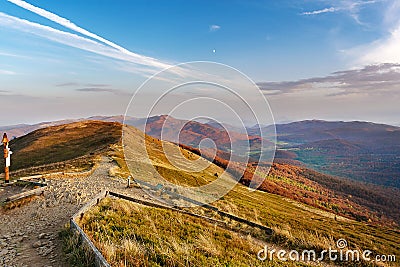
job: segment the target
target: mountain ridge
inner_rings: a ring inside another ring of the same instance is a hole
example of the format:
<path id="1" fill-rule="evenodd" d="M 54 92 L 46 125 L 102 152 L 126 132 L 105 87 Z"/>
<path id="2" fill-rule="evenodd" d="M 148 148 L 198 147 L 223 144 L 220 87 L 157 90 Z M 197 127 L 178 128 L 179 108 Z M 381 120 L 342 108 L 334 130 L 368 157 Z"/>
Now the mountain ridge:
<path id="1" fill-rule="evenodd" d="M 395 198 L 400 196 L 400 190 L 389 189 L 351 181 L 322 174 L 308 168 L 279 163 L 274 163 L 269 171 L 270 164 L 261 162 L 255 162 L 245 165 L 239 162 L 232 162 L 232 170 L 226 170 L 234 175 L 240 175 L 244 169 L 243 177 L 238 177 L 242 184 L 247 184 L 253 175 L 265 179 L 261 185 L 260 190 L 287 197 L 296 201 L 310 205 L 317 208 L 362 221 L 392 225 L 392 219 L 400 224 L 400 216 L 397 212 Z M 14 152 L 13 157 L 12 172 L 22 168 L 27 168 L 45 164 L 64 162 L 76 159 L 80 157 L 98 154 L 109 149 L 110 145 L 114 146 L 121 143 L 122 127 L 127 127 L 119 123 L 98 121 L 83 121 L 40 129 L 11 141 L 10 146 Z M 224 159 L 226 152 L 219 152 L 215 158 L 209 158 L 198 149 L 180 144 L 183 149 L 208 159 L 220 168 L 226 169 L 228 165 L 228 160 Z M 154 147 L 154 151 L 162 150 L 161 140 L 147 135 L 145 140 Z M 165 174 L 177 175 L 179 171 L 164 163 L 156 169 Z M 161 158 L 166 159 L 158 152 L 152 156 L 157 163 Z M 188 181 L 195 182 L 192 176 L 187 174 L 180 174 Z M 133 138 L 141 131 L 136 129 L 130 132 Z M 211 171 L 209 177 L 213 176 L 216 171 Z M 189 152 L 185 152 L 188 157 L 192 157 Z M 257 173 L 255 167 L 260 167 Z"/>
<path id="2" fill-rule="evenodd" d="M 275 162 L 284 162 L 297 165 L 303 165 L 327 174 L 351 178 L 356 180 L 400 188 L 400 145 L 400 127 L 390 125 L 359 121 L 340 121 L 305 120 L 291 123 L 276 125 L 277 139 L 277 149 Z M 167 140 L 192 146 L 197 147 L 202 139 L 210 138 L 217 142 L 217 149 L 229 152 L 230 144 L 227 134 L 221 130 L 221 125 L 203 123 L 195 121 L 187 121 L 161 115 L 148 118 L 125 117 L 125 123 L 136 127 L 157 138 L 161 138 L 161 131 L 166 118 L 170 118 L 174 127 L 184 126 L 178 140 L 173 140 L 173 131 L 167 127 L 163 130 L 167 133 L 163 136 Z M 63 124 L 73 121 L 82 121 L 86 119 L 79 119 L 75 120 L 66 120 L 29 125 L 25 124 L 7 127 L 0 127 L 0 131 L 7 132 L 11 139 L 44 127 Z M 250 136 L 250 144 L 255 152 L 254 156 L 256 160 L 260 141 L 258 129 L 248 128 L 247 130 Z M 115 116 L 93 116 L 88 119 L 112 122 L 124 122 L 124 116 L 119 115 Z M 243 142 L 247 138 L 245 134 L 238 132 L 230 132 L 235 142 Z"/>

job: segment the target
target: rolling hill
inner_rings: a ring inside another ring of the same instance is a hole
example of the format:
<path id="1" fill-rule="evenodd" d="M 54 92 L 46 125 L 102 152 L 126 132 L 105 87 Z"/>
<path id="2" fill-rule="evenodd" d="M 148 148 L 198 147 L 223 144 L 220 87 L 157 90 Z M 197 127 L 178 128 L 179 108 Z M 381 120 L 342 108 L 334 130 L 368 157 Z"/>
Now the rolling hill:
<path id="1" fill-rule="evenodd" d="M 103 152 L 112 144 L 120 142 L 122 130 L 122 124 L 111 122 L 89 121 L 82 121 L 39 129 L 32 132 L 24 136 L 15 139 L 10 142 L 10 147 L 13 152 L 12 159 L 12 164 L 9 170 L 14 171 L 30 167 L 34 167 L 68 161 L 81 157 L 89 157 Z"/>
<path id="2" fill-rule="evenodd" d="M 331 122 L 315 120 L 303 121 L 286 124 L 276 125 L 277 133 L 278 149 L 286 151 L 285 153 L 278 153 L 277 161 L 291 160 L 287 162 L 298 161 L 313 169 L 329 174 L 353 179 L 365 182 L 400 188 L 400 128 L 388 125 L 354 121 L 355 122 Z M 251 128 L 248 132 L 252 133 Z"/>
<path id="3" fill-rule="evenodd" d="M 396 201 L 400 196 L 399 190 L 357 182 L 316 172 L 303 166 L 294 166 L 288 163 L 296 163 L 299 158 L 300 150 L 287 149 L 278 151 L 277 155 L 285 160 L 272 166 L 270 172 L 256 173 L 259 177 L 267 178 L 260 190 L 278 194 L 326 210 L 358 220 L 389 224 L 394 221 L 400 223 L 400 208 Z M 25 136 L 13 140 L 10 145 L 11 149 L 15 152 L 12 157 L 12 171 L 30 167 L 73 160 L 80 157 L 89 157 L 102 152 L 112 144 L 117 144 L 120 140 L 122 125 L 114 122 L 88 121 L 82 121 L 65 125 L 53 126 L 37 130 Z M 328 150 L 339 151 L 354 155 L 364 148 L 362 146 L 343 139 L 324 140 L 317 124 L 322 123 L 326 130 L 338 131 L 334 123 L 310 122 L 316 130 L 308 137 L 301 133 L 309 127 L 307 122 L 297 127 L 292 125 L 288 128 L 298 132 L 292 136 L 285 136 L 286 140 L 292 140 L 310 141 L 297 147 L 306 149 L 310 145 Z M 187 123 L 183 121 L 172 119 L 178 125 L 185 125 L 183 133 L 187 144 L 208 137 L 214 137 L 223 147 L 226 132 L 217 130 L 198 122 Z M 219 171 L 209 172 L 207 179 L 194 179 L 194 175 L 184 175 L 170 164 L 158 164 L 159 160 L 155 160 L 158 171 L 165 174 L 171 172 L 184 177 L 189 184 L 193 185 L 205 183 L 211 179 L 214 173 L 219 173 Z M 162 123 L 166 120 L 165 116 L 149 118 L 148 130 L 153 136 L 146 135 L 150 145 L 158 143 L 158 150 L 162 150 L 159 135 Z M 216 164 L 223 168 L 226 168 L 230 154 L 218 149 Z M 254 174 L 250 163 L 243 177 L 236 177 L 244 183 Z M 122 117 L 95 117 L 93 118 L 113 121 L 123 118 Z M 200 151 L 190 145 L 182 148 L 201 155 Z M 74 163 L 75 168 L 87 168 L 92 160 L 88 160 L 85 165 Z M 131 119 L 131 123 L 135 123 L 143 127 L 144 120 Z M 382 126 L 373 125 L 373 131 L 381 130 Z M 237 162 L 238 170 L 243 169 L 243 165 Z M 133 134 L 135 136 L 140 136 L 140 131 Z M 171 176 L 171 181 L 176 182 L 177 180 Z M 389 127 L 390 130 L 396 130 L 396 127 Z M 328 154 L 318 157 L 324 159 Z M 237 134 L 239 140 L 243 135 Z M 155 159 L 162 157 L 159 153 Z M 196 177 L 202 177 L 203 173 Z M 299 136 L 303 136 L 301 140 Z"/>
<path id="4" fill-rule="evenodd" d="M 229 152 L 235 147 L 241 148 L 246 145 L 248 140 L 251 150 L 258 150 L 261 146 L 261 139 L 258 135 L 248 136 L 245 134 L 213 126 L 195 121 L 187 121 L 174 118 L 166 115 L 161 116 L 155 116 L 151 117 L 146 120 L 140 120 L 133 122 L 128 119 L 128 123 L 132 123 L 132 125 L 142 130 L 149 135 L 157 138 L 195 147 L 199 147 L 201 141 L 206 138 L 212 139 L 215 143 L 217 149 L 222 151 Z M 243 156 L 240 151 L 231 152 L 237 156 Z M 179 133 L 179 140 L 177 140 L 176 136 L 178 129 L 182 129 Z"/>
<path id="5" fill-rule="evenodd" d="M 277 149 L 275 161 L 279 163 L 286 163 L 297 165 L 303 165 L 324 173 L 376 184 L 400 188 L 400 127 L 366 122 L 332 122 L 316 120 L 303 121 L 276 125 L 277 135 Z M 230 153 L 231 147 L 227 132 L 223 130 L 221 125 L 211 122 L 185 121 L 169 117 L 170 124 L 164 130 L 163 136 L 164 140 L 177 141 L 174 135 L 175 129 L 183 128 L 179 137 L 179 143 L 195 147 L 205 138 L 210 138 L 216 142 L 218 150 Z M 161 128 L 167 117 L 166 115 L 151 117 L 147 119 L 129 117 L 125 118 L 125 123 L 137 127 L 152 136 L 161 139 Z M 32 125 L 5 126 L 0 128 L 1 132 L 6 130 L 10 137 L 18 137 L 38 129 L 71 122 L 75 120 L 63 120 L 65 121 L 48 122 Z M 247 129 L 252 150 L 250 156 L 257 160 L 260 142 L 259 131 L 254 126 Z M 232 141 L 239 146 L 247 140 L 246 134 L 235 132 L 236 127 L 225 125 L 230 131 Z M 96 116 L 88 119 L 110 122 L 124 122 L 124 116 Z"/>
<path id="6" fill-rule="evenodd" d="M 256 135 L 252 136 L 236 131 L 238 129 L 232 126 L 225 129 L 220 124 L 215 124 L 203 123 L 195 121 L 189 121 L 178 119 L 165 115 L 160 115 L 147 118 L 139 118 L 129 117 L 119 116 L 95 116 L 84 119 L 69 120 L 65 120 L 50 122 L 45 122 L 32 125 L 25 125 L 27 124 L 0 127 L 0 131 L 7 132 L 11 139 L 22 136 L 38 129 L 75 122 L 79 122 L 89 120 L 124 123 L 135 127 L 143 131 L 147 134 L 156 138 L 161 139 L 161 131 L 163 128 L 162 139 L 195 147 L 198 147 L 201 141 L 207 137 L 213 140 L 218 150 L 230 152 L 234 146 L 239 150 L 245 150 L 248 141 L 250 146 L 250 156 L 256 158 L 259 153 L 261 145 L 261 138 Z M 236 156 L 242 156 L 249 151 L 234 151 Z M 182 129 L 179 135 L 179 140 L 177 140 L 177 129 Z M 202 143 L 207 147 L 211 147 L 212 143 Z M 264 146 L 269 145 L 274 146 L 272 143 L 265 142 Z M 168 117 L 168 124 L 164 124 Z"/>
<path id="7" fill-rule="evenodd" d="M 315 248 L 319 250 L 333 245 L 334 240 L 345 237 L 352 245 L 372 250 L 376 253 L 398 253 L 399 231 L 393 221 L 398 220 L 398 191 L 387 191 L 382 187 L 366 187 L 356 182 L 342 180 L 307 169 L 286 164 L 275 164 L 269 173 L 260 162 L 259 172 L 254 173 L 255 162 L 245 167 L 247 173 L 242 177 L 235 177 L 234 173 L 226 172 L 226 179 L 241 179 L 241 184 L 236 185 L 227 195 L 213 202 L 213 205 L 225 211 L 275 229 L 275 234 L 264 241 L 291 248 Z M 22 168 L 71 160 L 97 154 L 110 155 L 118 162 L 122 172 L 127 171 L 125 163 L 132 168 L 134 179 L 155 178 L 154 173 L 149 172 L 150 165 L 154 166 L 157 173 L 170 182 L 184 186 L 195 186 L 204 185 L 213 181 L 223 173 L 226 162 L 218 158 L 212 163 L 196 155 L 196 148 L 184 147 L 179 148 L 174 144 L 150 136 L 133 127 L 111 122 L 85 121 L 70 124 L 45 128 L 16 139 L 11 144 L 14 152 L 13 159 L 17 168 Z M 196 172 L 189 172 L 170 162 L 162 152 L 162 148 L 174 149 L 182 154 L 184 159 L 191 163 L 198 160 L 209 165 L 206 169 Z M 248 175 L 253 174 L 266 177 L 260 191 L 250 192 L 246 187 Z M 124 158 L 120 141 L 122 127 L 126 127 L 124 145 L 130 158 Z M 121 221 L 116 217 L 113 221 L 114 228 L 110 234 L 120 234 L 118 229 L 125 229 L 117 224 Z M 159 212 L 157 219 L 162 221 L 163 214 Z M 395 213 L 389 213 L 389 207 Z M 375 240 L 372 248 L 371 240 Z M 115 210 L 117 217 L 119 211 Z"/>

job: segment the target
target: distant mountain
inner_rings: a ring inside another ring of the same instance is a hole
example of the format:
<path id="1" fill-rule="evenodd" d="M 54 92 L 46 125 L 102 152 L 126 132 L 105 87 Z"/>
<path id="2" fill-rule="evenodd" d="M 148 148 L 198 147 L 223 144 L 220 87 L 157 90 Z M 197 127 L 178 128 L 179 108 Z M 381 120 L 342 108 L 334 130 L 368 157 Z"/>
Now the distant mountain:
<path id="1" fill-rule="evenodd" d="M 36 124 L 28 125 L 30 124 L 22 124 L 7 126 L 0 126 L 0 132 L 6 132 L 10 139 L 12 139 L 25 135 L 38 129 L 44 128 L 52 126 L 61 125 L 70 123 L 85 120 L 83 119 L 76 120 L 70 119 L 72 120 L 62 120 L 50 122 L 44 122 Z"/>
<path id="2" fill-rule="evenodd" d="M 341 176 L 372 183 L 400 188 L 400 128 L 388 125 L 357 121 L 349 122 L 332 122 L 317 120 L 307 120 L 293 123 L 276 125 L 277 134 L 278 148 L 292 153 L 276 153 L 280 157 L 276 160 L 288 159 L 295 160 L 305 163 L 309 167 L 330 174 Z"/>
<path id="3" fill-rule="evenodd" d="M 259 135 L 254 135 L 248 136 L 244 133 L 241 133 L 239 128 L 226 124 L 219 124 L 212 121 L 207 121 L 203 123 L 195 121 L 190 121 L 178 119 L 165 115 L 155 116 L 147 118 L 124 117 L 122 114 L 115 116 L 94 116 L 86 118 L 71 120 L 64 120 L 51 122 L 47 122 L 31 125 L 20 125 L 0 127 L 0 131 L 5 132 L 12 138 L 20 137 L 38 129 L 54 126 L 66 124 L 74 122 L 79 122 L 88 120 L 110 122 L 115 122 L 124 123 L 128 125 L 133 126 L 141 130 L 147 134 L 156 138 L 183 144 L 195 147 L 199 147 L 201 140 L 208 138 L 214 141 L 217 149 L 241 157 L 248 155 L 254 159 L 252 160 L 257 160 L 260 154 L 261 142 Z M 211 141 L 200 144 L 205 148 L 213 148 Z M 275 147 L 272 143 L 264 141 L 263 146 L 264 148 L 268 146 Z M 247 150 L 248 145 L 248 141 L 250 146 L 250 151 Z M 182 128 L 178 137 L 177 131 Z"/>
<path id="4" fill-rule="evenodd" d="M 396 189 L 361 183 L 322 174 L 307 168 L 294 166 L 287 164 L 275 164 L 269 169 L 270 164 L 258 163 L 245 164 L 237 162 L 232 162 L 231 174 L 235 176 L 235 171 L 240 170 L 240 166 L 245 166 L 244 175 L 238 177 L 243 184 L 248 184 L 248 180 L 251 175 L 262 176 L 265 180 L 259 189 L 268 192 L 283 196 L 337 214 L 363 221 L 370 221 L 378 224 L 393 225 L 392 220 L 400 224 L 399 203 L 400 190 Z M 11 170 L 14 172 L 23 169 L 55 164 L 68 165 L 67 161 L 75 160 L 100 154 L 108 153 L 110 145 L 120 145 L 122 127 L 121 123 L 96 121 L 90 120 L 43 128 L 11 141 L 10 146 L 13 153 Z M 162 148 L 162 142 L 153 137 L 146 137 L 149 146 L 150 156 L 159 171 L 172 180 L 198 182 L 205 177 L 213 178 L 217 170 L 216 166 L 227 168 L 226 152 L 220 152 L 218 157 L 212 160 L 215 165 L 196 176 L 177 169 L 169 163 L 159 152 Z M 182 132 L 190 139 L 193 130 L 199 135 L 204 131 L 210 131 L 216 136 L 222 134 L 218 130 L 209 128 L 204 124 L 193 122 L 185 122 L 188 128 Z M 147 119 L 154 135 L 158 134 L 158 127 L 168 118 L 165 116 L 158 116 Z M 129 126 L 130 140 L 137 145 L 144 136 L 137 130 Z M 198 149 L 182 145 L 184 153 L 187 157 L 194 157 L 189 151 L 200 154 Z M 146 169 L 142 166 L 139 160 L 133 164 L 137 164 L 137 172 L 134 176 L 140 176 L 144 174 Z M 359 149 L 347 142 L 343 142 L 343 148 L 354 150 Z M 281 152 L 289 157 L 294 157 L 294 152 Z M 181 124 L 179 120 L 173 119 L 177 126 Z M 254 174 L 255 166 L 259 166 L 258 172 Z M 136 147 L 134 151 L 142 155 Z M 112 120 L 111 116 L 103 119 Z M 144 122 L 139 119 L 135 122 Z M 243 136 L 238 134 L 238 138 Z M 85 162 L 79 164 L 88 164 Z"/>
<path id="5" fill-rule="evenodd" d="M 328 174 L 335 175 L 372 183 L 400 188 L 400 127 L 359 121 L 347 122 L 339 121 L 333 122 L 317 120 L 302 121 L 276 125 L 277 137 L 277 149 L 275 161 L 298 165 L 304 165 L 308 167 Z M 240 146 L 247 142 L 247 135 L 239 132 L 235 127 L 227 124 L 222 125 L 211 121 L 202 122 L 181 120 L 163 115 L 146 118 L 139 118 L 129 117 L 125 118 L 125 123 L 143 130 L 149 135 L 161 139 L 161 129 L 163 129 L 163 139 L 195 147 L 199 146 L 201 140 L 208 138 L 212 139 L 219 150 L 225 152 L 227 157 L 231 152 L 231 142 L 227 133 L 224 128 L 228 129 L 233 143 Z M 29 125 L 24 124 L 4 127 L 0 127 L 0 132 L 7 132 L 10 138 L 22 136 L 37 129 L 85 120 L 98 120 L 108 122 L 123 122 L 125 117 L 121 116 L 97 116 L 84 119 L 55 121 Z M 259 152 L 261 141 L 258 127 L 247 128 L 251 148 L 250 155 L 255 161 Z M 182 127 L 182 129 L 177 141 L 174 132 Z M 271 126 L 265 126 L 264 130 L 271 132 Z M 242 151 L 233 151 L 233 154 L 240 155 Z M 163 125 L 168 117 L 169 125 Z"/>
<path id="6" fill-rule="evenodd" d="M 244 156 L 244 151 L 240 150 L 246 148 L 248 141 L 252 152 L 257 153 L 261 147 L 261 139 L 258 135 L 251 136 L 230 130 L 226 131 L 221 125 L 214 127 L 206 123 L 202 123 L 195 121 L 188 121 L 178 119 L 165 115 L 149 117 L 146 121 L 143 119 L 134 121 L 130 120 L 131 125 L 136 127 L 143 131 L 147 134 L 156 138 L 170 141 L 195 147 L 199 147 L 202 140 L 208 138 L 214 141 L 217 149 L 234 154 L 237 156 Z M 206 143 L 203 147 L 210 148 L 214 148 Z M 240 151 L 231 151 L 235 148 Z M 176 135 L 179 130 L 179 136 Z"/>
<path id="7" fill-rule="evenodd" d="M 231 125 L 231 124 L 219 122 L 212 120 L 194 120 L 196 121 L 203 124 L 206 124 L 214 128 L 222 130 L 226 130 L 239 133 L 246 133 L 246 127 L 240 127 Z"/>
<path id="8" fill-rule="evenodd" d="M 125 120 L 123 115 L 117 115 L 115 116 L 94 116 L 87 118 L 61 120 L 49 122 L 43 122 L 35 124 L 29 125 L 31 124 L 22 124 L 6 126 L 0 126 L 0 133 L 6 132 L 11 140 L 12 139 L 23 136 L 36 130 L 46 128 L 46 127 L 62 125 L 76 122 L 89 121 L 87 120 L 110 122 L 117 122 L 121 123 Z M 132 117 L 127 117 L 125 123 L 129 125 L 140 125 L 142 121 L 145 121 L 145 119 L 140 119 Z"/>

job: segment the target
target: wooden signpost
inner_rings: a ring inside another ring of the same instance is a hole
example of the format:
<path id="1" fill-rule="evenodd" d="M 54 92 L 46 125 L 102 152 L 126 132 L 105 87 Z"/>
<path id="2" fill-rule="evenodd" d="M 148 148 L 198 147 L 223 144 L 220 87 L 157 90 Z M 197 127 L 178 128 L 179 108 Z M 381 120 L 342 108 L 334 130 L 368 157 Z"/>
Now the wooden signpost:
<path id="1" fill-rule="evenodd" d="M 11 153 L 9 146 L 8 148 L 9 142 L 9 141 L 6 133 L 4 133 L 2 141 L 4 150 L 5 169 L 5 183 L 9 183 L 9 178 L 10 180 L 9 173 L 9 168 L 11 164 L 11 157 L 12 151 Z"/>

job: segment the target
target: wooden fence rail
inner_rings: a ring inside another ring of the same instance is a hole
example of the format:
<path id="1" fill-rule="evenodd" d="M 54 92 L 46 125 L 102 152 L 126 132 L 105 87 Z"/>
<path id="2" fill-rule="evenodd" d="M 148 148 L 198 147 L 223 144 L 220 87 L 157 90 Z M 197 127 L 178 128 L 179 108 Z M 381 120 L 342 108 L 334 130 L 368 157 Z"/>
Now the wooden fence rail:
<path id="1" fill-rule="evenodd" d="M 132 202 L 151 207 L 170 210 L 174 211 L 202 219 L 220 226 L 227 229 L 231 229 L 228 223 L 223 221 L 183 210 L 177 207 L 173 207 L 136 198 L 118 193 L 109 191 L 103 191 L 82 207 L 78 212 L 74 214 L 70 220 L 70 228 L 81 236 L 82 240 L 90 249 L 92 251 L 95 258 L 95 265 L 98 267 L 108 267 L 110 266 L 99 250 L 98 250 L 90 239 L 80 227 L 77 222 L 83 219 L 84 214 L 93 207 L 99 204 L 101 200 L 109 196 L 126 200 Z M 272 234 L 273 230 L 267 227 L 234 215 L 221 211 L 216 207 L 207 204 L 201 203 L 203 207 L 214 211 L 223 217 L 226 217 L 232 220 L 263 230 L 268 234 Z M 185 201 L 190 199 L 185 197 Z M 193 200 L 198 204 L 200 202 Z"/>
<path id="2" fill-rule="evenodd" d="M 92 252 L 94 256 L 95 262 L 94 262 L 96 267 L 111 267 L 110 265 L 103 256 L 90 239 L 86 234 L 76 222 L 79 218 L 79 221 L 83 216 L 86 211 L 98 204 L 101 200 L 102 199 L 106 197 L 108 193 L 107 191 L 103 191 L 82 207 L 78 212 L 74 214 L 70 220 L 70 228 L 73 232 L 78 234 L 81 238 L 83 244 L 87 246 Z"/>

